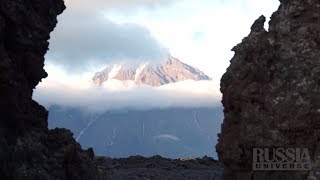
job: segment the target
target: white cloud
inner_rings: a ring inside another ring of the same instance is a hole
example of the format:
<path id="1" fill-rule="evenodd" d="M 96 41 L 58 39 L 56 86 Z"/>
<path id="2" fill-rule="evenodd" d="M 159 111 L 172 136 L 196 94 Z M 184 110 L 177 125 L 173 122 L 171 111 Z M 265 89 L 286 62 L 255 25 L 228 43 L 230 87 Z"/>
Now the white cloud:
<path id="1" fill-rule="evenodd" d="M 58 26 L 52 34 L 50 50 L 47 56 L 47 62 L 63 65 L 69 71 L 78 73 L 93 65 L 98 65 L 102 66 L 108 63 L 123 61 L 135 63 L 140 63 L 146 60 L 162 60 L 168 53 L 168 48 L 173 56 L 177 57 L 189 65 L 195 66 L 213 78 L 219 79 L 228 66 L 233 54 L 230 50 L 245 36 L 249 33 L 250 27 L 256 18 L 263 14 L 269 17 L 279 4 L 277 1 L 247 0 L 147 0 L 95 0 L 91 1 L 83 0 L 67 0 L 67 9 L 59 18 Z M 158 7 L 152 9 L 145 7 Z"/>
<path id="2" fill-rule="evenodd" d="M 207 107 L 218 106 L 220 102 L 220 94 L 215 91 L 214 83 L 209 81 L 188 81 L 166 85 L 162 87 L 138 86 L 134 85 L 130 82 L 121 82 L 117 80 L 109 81 L 104 87 L 94 87 L 87 84 L 83 86 L 79 87 L 64 84 L 56 82 L 48 82 L 48 84 L 44 83 L 37 87 L 33 97 L 36 101 L 48 108 L 52 105 L 59 105 L 63 107 L 80 107 L 89 111 L 103 112 L 107 110 L 135 109 L 142 110 L 157 108 L 182 107 Z"/>
<path id="3" fill-rule="evenodd" d="M 280 2 L 276 1 L 254 0 L 201 0 L 197 1 L 191 0 L 177 1 L 163 8 L 160 8 L 154 11 L 150 11 L 146 10 L 137 12 L 133 14 L 127 14 L 120 11 L 105 11 L 105 16 L 119 23 L 133 22 L 147 27 L 158 40 L 169 48 L 172 55 L 181 59 L 190 65 L 195 66 L 200 69 L 213 78 L 220 79 L 222 75 L 226 70 L 233 55 L 232 48 L 240 42 L 243 38 L 249 34 L 251 25 L 259 16 L 263 14 L 268 18 L 277 8 Z M 201 31 L 201 39 L 194 37 L 198 36 Z"/>
<path id="4" fill-rule="evenodd" d="M 104 83 L 103 86 L 97 86 L 91 83 L 90 73 L 86 73 L 82 76 L 68 76 L 61 71 L 60 77 L 50 77 L 39 84 L 34 92 L 33 98 L 38 102 L 48 108 L 52 105 L 59 105 L 65 107 L 80 107 L 88 111 L 103 112 L 107 110 L 136 109 L 141 110 L 157 108 L 182 107 L 210 107 L 220 105 L 220 101 L 221 97 L 220 93 L 216 88 L 219 82 L 209 81 L 185 81 L 166 85 L 158 87 L 136 85 L 131 81 L 126 81 L 110 80 Z M 88 79 L 85 81 L 82 79 Z"/>
<path id="5" fill-rule="evenodd" d="M 100 3 L 107 5 L 117 2 L 115 1 L 103 1 L 95 0 L 94 2 L 90 1 L 80 1 L 67 1 L 67 10 L 59 17 L 57 26 L 51 35 L 50 45 L 50 49 L 46 57 L 46 62 L 62 66 L 71 73 L 79 73 L 86 70 L 91 65 L 103 65 L 107 63 L 122 61 L 126 61 L 134 63 L 147 60 L 150 61 L 159 61 L 164 59 L 169 53 L 167 49 L 152 36 L 149 30 L 141 25 L 133 23 L 127 23 L 119 24 L 111 21 L 103 16 L 101 12 L 103 5 L 99 6 Z M 95 6 L 101 9 L 96 11 L 90 6 Z M 119 1 L 122 3 L 129 3 L 129 1 Z M 83 6 L 84 10 L 77 6 Z"/>
<path id="6" fill-rule="evenodd" d="M 181 139 L 178 137 L 173 135 L 167 134 L 162 134 L 157 136 L 156 136 L 153 138 L 160 139 L 167 139 L 175 141 L 179 141 Z"/>

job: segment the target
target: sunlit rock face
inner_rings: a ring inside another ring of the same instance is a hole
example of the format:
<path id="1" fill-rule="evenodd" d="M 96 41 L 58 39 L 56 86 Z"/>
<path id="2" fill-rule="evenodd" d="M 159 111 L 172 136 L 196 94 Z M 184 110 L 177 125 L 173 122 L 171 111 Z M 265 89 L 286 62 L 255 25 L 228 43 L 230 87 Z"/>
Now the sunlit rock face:
<path id="1" fill-rule="evenodd" d="M 31 1 L 17 0 L 1 0 L 0 11 L 0 84 L 1 93 L 0 123 L 0 178 L 3 179 L 71 179 L 96 179 L 96 171 L 93 165 L 93 155 L 92 150 L 87 152 L 80 149 L 80 145 L 73 139 L 70 131 L 63 129 L 48 130 L 47 125 L 47 120 L 48 112 L 40 105 L 32 99 L 33 90 L 42 78 L 46 78 L 47 74 L 43 68 L 44 64 L 44 56 L 48 48 L 49 33 L 53 30 L 57 22 L 56 18 L 65 8 L 64 4 L 62 0 L 35 0 Z"/>
<path id="2" fill-rule="evenodd" d="M 95 84 L 99 85 L 104 84 L 102 83 L 111 79 L 116 79 L 122 81 L 132 81 L 136 84 L 150 85 L 155 87 L 171 83 L 178 82 L 186 80 L 193 80 L 197 81 L 202 80 L 210 80 L 211 78 L 198 69 L 188 65 L 182 62 L 176 58 L 170 56 L 158 64 L 150 64 L 146 63 L 141 65 L 137 67 L 131 67 L 127 65 L 115 65 L 106 67 L 103 71 L 96 73 L 92 79 Z"/>
<path id="3" fill-rule="evenodd" d="M 219 158 L 225 166 L 225 180 L 248 179 L 260 180 L 271 179 L 275 180 L 279 179 L 311 179 L 315 177 L 315 171 L 291 171 L 287 172 L 275 171 L 252 171 L 253 148 L 258 147 L 308 148 L 314 167 L 320 167 L 315 158 L 319 156 L 320 150 L 319 142 L 320 136 L 320 75 L 320 0 L 282 0 L 279 9 L 272 15 L 268 32 L 262 27 L 266 18 L 260 17 L 251 28 L 251 33 L 239 44 L 233 48 L 235 54 L 227 71 L 221 79 L 221 90 L 223 97 L 224 112 L 225 116 L 217 147 Z"/>

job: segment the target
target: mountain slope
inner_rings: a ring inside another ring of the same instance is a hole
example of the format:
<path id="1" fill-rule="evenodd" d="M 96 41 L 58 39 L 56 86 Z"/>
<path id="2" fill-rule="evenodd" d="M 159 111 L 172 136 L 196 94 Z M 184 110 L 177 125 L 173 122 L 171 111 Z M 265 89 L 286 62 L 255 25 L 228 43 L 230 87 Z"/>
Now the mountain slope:
<path id="1" fill-rule="evenodd" d="M 136 68 L 129 67 L 124 65 L 120 66 L 116 65 L 112 66 L 108 66 L 102 71 L 96 73 L 92 79 L 95 84 L 100 85 L 104 82 L 111 79 L 115 79 L 123 81 L 133 81 L 137 84 L 141 84 L 153 86 L 160 86 L 165 84 L 187 80 L 210 80 L 211 78 L 198 69 L 188 65 L 184 63 L 173 57 L 169 57 L 169 58 L 165 60 L 159 64 L 155 65 L 148 64 L 144 64 Z"/>
<path id="2" fill-rule="evenodd" d="M 59 106 L 52 106 L 49 110 L 49 128 L 61 127 L 68 128 L 74 133 L 75 138 L 84 148 L 92 147 L 97 155 L 113 157 L 126 157 L 134 155 L 150 156 L 155 155 L 159 155 L 172 158 L 189 157 L 201 157 L 205 155 L 216 157 L 214 146 L 217 142 L 217 135 L 220 129 L 220 125 L 223 118 L 221 107 L 205 108 L 173 108 L 145 110 L 133 110 L 109 111 L 102 114 L 92 113 L 85 113 L 79 108 L 63 108 Z"/>

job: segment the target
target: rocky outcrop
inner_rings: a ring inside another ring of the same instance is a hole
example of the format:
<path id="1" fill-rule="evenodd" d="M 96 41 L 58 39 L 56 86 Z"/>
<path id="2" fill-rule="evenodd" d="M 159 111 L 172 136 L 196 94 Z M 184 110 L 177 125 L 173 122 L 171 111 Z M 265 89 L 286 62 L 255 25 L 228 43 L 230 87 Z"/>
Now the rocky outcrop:
<path id="1" fill-rule="evenodd" d="M 278 10 L 272 15 L 268 32 L 263 27 L 265 17 L 261 17 L 253 24 L 251 33 L 239 44 L 233 48 L 235 54 L 227 71 L 221 79 L 221 91 L 223 95 L 223 101 L 225 118 L 217 147 L 219 158 L 225 167 L 225 179 L 230 180 L 244 179 L 263 180 L 270 179 L 274 180 L 287 179 L 297 180 L 308 179 L 316 179 L 316 168 L 320 167 L 316 158 L 320 152 L 320 49 L 320 0 L 281 0 L 281 4 Z M 308 148 L 314 168 L 312 171 L 293 171 L 289 172 L 273 171 L 252 171 L 252 150 L 256 147 Z"/>
<path id="2" fill-rule="evenodd" d="M 103 71 L 95 73 L 95 75 L 92 79 L 95 84 L 100 85 L 104 82 L 111 79 L 116 79 L 122 81 L 132 81 L 136 84 L 141 84 L 153 86 L 159 86 L 171 83 L 187 80 L 193 80 L 197 81 L 202 80 L 210 80 L 211 78 L 198 69 L 188 65 L 184 63 L 173 57 L 169 57 L 163 61 L 159 64 L 150 64 L 146 63 L 137 68 L 129 67 L 125 65 L 120 66 L 114 65 L 113 67 L 107 66 Z"/>
<path id="3" fill-rule="evenodd" d="M 62 129 L 48 130 L 47 125 L 48 112 L 36 102 L 32 100 L 32 91 L 42 78 L 46 78 L 47 74 L 43 68 L 44 64 L 44 56 L 48 48 L 48 43 L 49 35 L 57 23 L 56 16 L 66 9 L 62 0 L 34 0 L 30 1 L 18 0 L 1 0 L 0 11 L 0 90 L 1 98 L 0 102 L 1 106 L 0 111 L 0 179 L 67 179 L 97 179 L 97 170 L 93 165 L 93 161 L 92 150 L 86 151 L 81 150 L 80 146 L 73 138 L 69 130 Z"/>
<path id="4" fill-rule="evenodd" d="M 168 180 L 166 179 L 175 180 L 179 179 L 188 180 L 222 180 L 222 167 L 220 163 L 211 158 L 207 157 L 200 158 L 194 159 L 169 159 L 158 156 L 154 156 L 149 158 L 138 156 L 126 158 L 117 159 L 103 158 L 96 158 L 96 164 L 102 177 L 106 179 L 134 179 L 138 180 L 153 179 Z"/>

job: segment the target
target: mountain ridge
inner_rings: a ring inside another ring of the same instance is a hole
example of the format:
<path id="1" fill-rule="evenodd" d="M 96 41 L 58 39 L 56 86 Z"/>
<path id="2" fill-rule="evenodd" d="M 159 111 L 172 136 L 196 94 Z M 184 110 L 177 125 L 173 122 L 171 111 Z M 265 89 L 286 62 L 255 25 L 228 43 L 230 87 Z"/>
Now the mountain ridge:
<path id="1" fill-rule="evenodd" d="M 193 80 L 197 81 L 204 80 L 210 80 L 212 79 L 203 72 L 196 68 L 186 64 L 182 62 L 178 59 L 171 56 L 164 60 L 160 63 L 155 65 L 148 63 L 144 63 L 137 67 L 130 67 L 126 64 L 120 65 L 107 66 L 104 70 L 95 73 L 94 77 L 92 79 L 93 83 L 97 85 L 102 85 L 106 81 L 112 79 L 116 79 L 122 81 L 132 81 L 136 84 L 141 85 L 148 85 L 156 87 L 171 83 L 187 80 Z"/>

